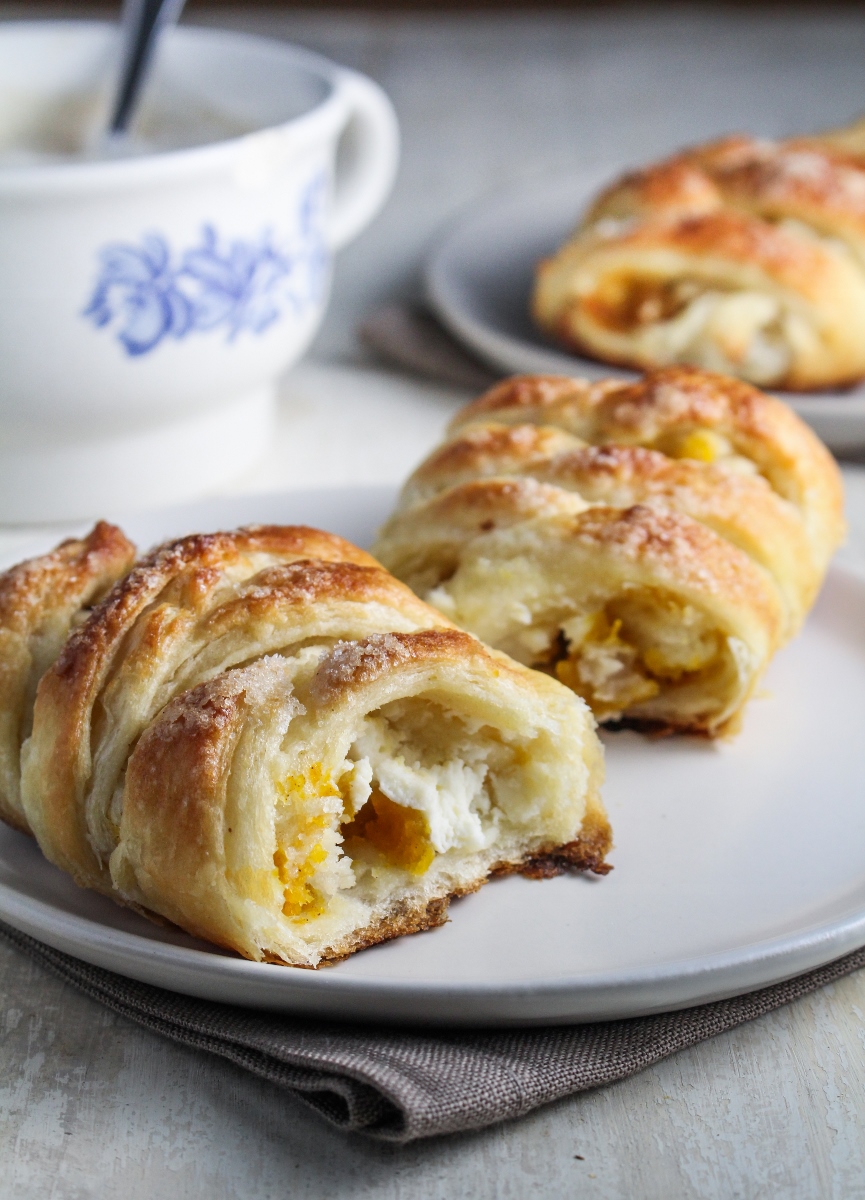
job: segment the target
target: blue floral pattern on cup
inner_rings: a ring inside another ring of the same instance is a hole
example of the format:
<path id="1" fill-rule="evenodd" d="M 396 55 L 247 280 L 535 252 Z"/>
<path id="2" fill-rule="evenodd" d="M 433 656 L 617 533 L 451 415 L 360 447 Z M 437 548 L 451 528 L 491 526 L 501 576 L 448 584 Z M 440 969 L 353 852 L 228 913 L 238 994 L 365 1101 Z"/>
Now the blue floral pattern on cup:
<path id="1" fill-rule="evenodd" d="M 229 342 L 244 332 L 261 334 L 289 311 L 298 316 L 321 301 L 327 274 L 328 256 L 324 233 L 324 180 L 318 177 L 302 194 L 295 237 L 280 240 L 267 228 L 254 240 L 221 238 L 213 224 L 203 225 L 199 243 L 175 255 L 166 237 L 158 233 L 146 233 L 137 244 L 111 244 L 99 251 L 100 272 L 84 315 L 100 328 L 110 327 L 129 356 L 144 356 L 169 337 L 180 340 L 192 334 L 223 330 Z"/>

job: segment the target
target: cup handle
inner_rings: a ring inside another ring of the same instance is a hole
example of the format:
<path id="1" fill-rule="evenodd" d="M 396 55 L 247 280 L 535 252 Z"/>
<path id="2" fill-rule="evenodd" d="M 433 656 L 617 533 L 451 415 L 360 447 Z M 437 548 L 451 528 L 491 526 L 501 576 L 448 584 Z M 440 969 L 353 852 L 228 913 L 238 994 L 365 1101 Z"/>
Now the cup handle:
<path id="1" fill-rule="evenodd" d="M 347 71 L 342 74 L 341 83 L 348 111 L 347 120 L 338 145 L 333 209 L 329 229 L 330 247 L 336 251 L 351 241 L 369 222 L 382 206 L 392 187 L 395 178 L 399 154 L 399 134 L 396 116 L 391 103 L 381 88 L 363 76 Z"/>

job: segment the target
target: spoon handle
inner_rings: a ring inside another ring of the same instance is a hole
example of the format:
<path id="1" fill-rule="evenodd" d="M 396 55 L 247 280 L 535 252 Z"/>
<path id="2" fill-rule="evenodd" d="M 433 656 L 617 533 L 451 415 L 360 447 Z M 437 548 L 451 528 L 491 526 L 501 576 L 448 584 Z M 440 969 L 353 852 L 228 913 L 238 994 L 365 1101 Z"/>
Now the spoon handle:
<path id="1" fill-rule="evenodd" d="M 124 134 L 129 127 L 159 35 L 163 29 L 176 23 L 186 0 L 124 0 L 121 22 L 122 32 L 122 53 L 120 75 L 109 129 L 111 134 Z"/>

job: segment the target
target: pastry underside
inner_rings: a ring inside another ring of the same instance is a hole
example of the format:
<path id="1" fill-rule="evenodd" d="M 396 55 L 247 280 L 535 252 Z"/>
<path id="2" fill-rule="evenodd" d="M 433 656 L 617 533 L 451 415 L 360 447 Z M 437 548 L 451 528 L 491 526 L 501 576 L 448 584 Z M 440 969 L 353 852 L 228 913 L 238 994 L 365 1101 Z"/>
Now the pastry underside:
<path id="1" fill-rule="evenodd" d="M 534 318 L 546 332 L 575 350 L 607 362 L 640 368 L 682 363 L 724 372 L 760 385 L 806 390 L 848 386 L 865 376 L 865 160 L 861 122 L 847 130 L 781 142 L 738 136 L 687 151 L 616 181 L 597 198 L 570 239 L 538 268 L 533 301 Z"/>
<path id="2" fill-rule="evenodd" d="M 386 566 L 456 623 L 519 660 L 560 679 L 586 699 L 599 719 L 716 734 L 732 731 L 774 650 L 798 631 L 819 589 L 829 558 L 843 534 L 842 499 L 838 468 L 812 433 L 784 405 L 745 384 L 689 368 L 668 368 L 633 384 L 519 376 L 498 386 L 456 415 L 448 441 L 426 459 L 405 485 L 396 513 L 382 530 L 374 551 Z"/>
<path id="3" fill-rule="evenodd" d="M 32 732 L 23 749 L 22 802 L 27 819 L 47 857 L 87 886 L 253 959 L 312 967 L 389 937 L 442 923 L 450 897 L 477 889 L 492 873 L 519 870 L 538 875 L 570 867 L 603 873 L 611 835 L 598 795 L 603 766 L 590 711 L 569 690 L 484 647 L 420 600 L 363 552 L 338 538 L 301 527 L 252 527 L 230 533 L 191 537 L 161 548 L 139 563 L 72 633 L 38 688 Z"/>

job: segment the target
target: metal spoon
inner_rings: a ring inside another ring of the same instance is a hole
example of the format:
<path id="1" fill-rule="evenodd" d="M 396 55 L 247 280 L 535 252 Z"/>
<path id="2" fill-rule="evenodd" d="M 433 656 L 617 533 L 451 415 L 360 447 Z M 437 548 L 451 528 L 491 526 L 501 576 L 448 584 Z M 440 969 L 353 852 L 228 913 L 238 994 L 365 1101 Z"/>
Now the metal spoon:
<path id="1" fill-rule="evenodd" d="M 121 17 L 122 39 L 121 70 L 109 127 L 109 137 L 121 138 L 127 131 L 134 115 L 159 37 L 164 30 L 176 23 L 184 6 L 185 0 L 124 0 Z"/>

